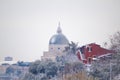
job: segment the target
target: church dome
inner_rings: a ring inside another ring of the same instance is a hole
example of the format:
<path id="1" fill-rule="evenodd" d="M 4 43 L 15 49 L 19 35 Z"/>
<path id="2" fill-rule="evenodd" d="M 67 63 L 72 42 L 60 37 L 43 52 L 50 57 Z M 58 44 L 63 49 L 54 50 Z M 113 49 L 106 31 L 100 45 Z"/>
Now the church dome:
<path id="1" fill-rule="evenodd" d="M 68 44 L 69 42 L 65 35 L 62 34 L 62 31 L 60 27 L 60 23 L 59 26 L 57 30 L 57 34 L 53 35 L 50 39 L 49 44 L 60 44 L 58 45 Z"/>

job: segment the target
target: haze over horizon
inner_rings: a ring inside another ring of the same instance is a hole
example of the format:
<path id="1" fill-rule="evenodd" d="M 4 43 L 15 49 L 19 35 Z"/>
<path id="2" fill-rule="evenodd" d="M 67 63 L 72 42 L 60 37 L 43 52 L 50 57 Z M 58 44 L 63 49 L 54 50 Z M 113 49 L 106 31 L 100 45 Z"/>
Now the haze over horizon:
<path id="1" fill-rule="evenodd" d="M 120 0 L 68 0 L 33 0 L 0 0 L 0 61 L 2 61 L 6 56 L 10 56 L 14 58 L 14 60 L 27 61 L 34 61 L 38 59 L 43 55 L 43 51 L 47 51 L 48 50 L 49 40 L 56 32 L 58 25 L 59 21 L 60 21 L 63 34 L 67 37 L 69 41 L 79 42 L 80 47 L 81 46 L 85 44 L 94 43 L 94 42 L 98 44 L 103 45 L 103 43 L 109 41 L 110 36 L 114 34 L 116 31 L 120 31 Z"/>

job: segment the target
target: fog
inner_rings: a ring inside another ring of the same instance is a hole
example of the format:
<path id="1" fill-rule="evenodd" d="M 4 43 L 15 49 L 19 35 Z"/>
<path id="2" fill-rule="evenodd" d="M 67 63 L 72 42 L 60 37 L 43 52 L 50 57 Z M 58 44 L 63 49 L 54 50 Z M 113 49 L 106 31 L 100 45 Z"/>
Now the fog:
<path id="1" fill-rule="evenodd" d="M 33 61 L 37 59 L 40 59 L 43 54 L 43 51 L 47 51 L 48 50 L 49 40 L 56 32 L 58 26 L 59 20 L 60 22 L 63 34 L 67 37 L 69 41 L 79 42 L 79 46 L 91 43 L 93 43 L 93 42 L 98 44 L 103 45 L 103 43 L 108 41 L 112 34 L 116 33 L 115 32 L 120 30 L 120 0 L 0 0 L 0 61 L 2 61 L 3 60 L 5 56 L 10 56 L 14 58 L 14 60 Z"/>

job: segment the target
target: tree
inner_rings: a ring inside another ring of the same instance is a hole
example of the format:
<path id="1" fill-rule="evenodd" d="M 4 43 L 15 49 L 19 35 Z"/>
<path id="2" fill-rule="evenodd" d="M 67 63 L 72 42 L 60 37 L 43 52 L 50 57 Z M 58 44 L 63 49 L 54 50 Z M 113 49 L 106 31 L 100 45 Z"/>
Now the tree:
<path id="1" fill-rule="evenodd" d="M 113 55 L 113 59 L 112 59 L 115 63 L 116 61 L 116 65 L 114 65 L 114 67 L 112 71 L 114 72 L 114 75 L 116 75 L 120 74 L 120 31 L 116 32 L 110 39 L 110 44 L 111 42 L 110 49 L 111 49 L 115 51 L 116 53 L 117 54 Z"/>
<path id="2" fill-rule="evenodd" d="M 116 32 L 110 39 L 110 43 L 111 43 L 110 47 L 111 49 L 116 51 L 116 52 L 120 54 L 120 32 Z"/>
<path id="3" fill-rule="evenodd" d="M 93 68 L 93 72 L 91 73 L 94 77 L 98 77 L 102 79 L 100 80 L 104 80 L 108 79 L 106 80 L 110 79 L 110 75 L 113 80 L 113 76 L 114 77 L 119 74 L 120 74 L 120 32 L 117 32 L 114 34 L 113 35 L 110 39 L 110 44 L 109 49 L 114 51 L 116 54 L 114 54 L 110 57 L 112 58 L 106 58 L 104 59 L 106 60 L 102 61 L 97 62 L 97 61 L 92 64 Z M 105 46 L 106 46 L 109 44 L 105 42 Z"/>
<path id="4" fill-rule="evenodd" d="M 20 80 L 35 80 L 35 75 L 34 75 L 31 73 L 27 73 L 21 77 L 20 76 Z"/>
<path id="5" fill-rule="evenodd" d="M 40 63 L 42 62 L 38 60 L 34 62 L 30 65 L 29 70 L 30 73 L 37 75 L 40 70 L 38 70 L 38 66 L 41 65 Z M 41 67 L 42 66 L 40 66 L 40 67 Z M 39 69 L 40 69 L 40 68 L 39 67 Z"/>
<path id="6" fill-rule="evenodd" d="M 69 46 L 65 47 L 64 53 L 65 52 L 71 53 L 75 54 L 77 49 L 78 43 L 76 43 L 72 41 L 71 42 L 70 44 L 69 42 Z"/>
<path id="7" fill-rule="evenodd" d="M 107 60 L 103 62 L 99 61 L 96 61 L 92 63 L 92 71 L 90 72 L 90 76 L 91 75 L 95 78 L 99 78 L 101 80 L 109 80 L 110 74 L 110 69 L 108 61 L 110 60 Z"/>
<path id="8" fill-rule="evenodd" d="M 14 69 L 12 66 L 9 66 L 6 70 L 6 74 L 10 74 L 9 75 L 13 74 L 15 70 Z"/>
<path id="9" fill-rule="evenodd" d="M 63 60 L 61 60 L 65 63 L 69 63 L 80 62 L 76 54 L 77 49 L 78 47 L 78 43 L 76 43 L 72 41 L 71 42 L 70 44 L 69 42 L 69 46 L 65 48 L 64 52 L 67 54 L 63 55 L 61 59 L 65 59 Z"/>
<path id="10" fill-rule="evenodd" d="M 58 68 L 56 63 L 54 62 L 48 62 L 46 65 L 45 73 L 46 73 L 49 78 L 50 76 L 53 77 L 56 75 L 57 75 Z"/>
<path id="11" fill-rule="evenodd" d="M 47 76 L 43 76 L 45 77 L 43 79 L 47 77 L 49 77 L 50 78 L 55 76 L 56 75 L 57 75 L 58 68 L 58 64 L 54 62 L 50 61 L 40 61 L 38 60 L 34 62 L 30 65 L 29 70 L 29 72 L 36 76 L 43 74 Z"/>

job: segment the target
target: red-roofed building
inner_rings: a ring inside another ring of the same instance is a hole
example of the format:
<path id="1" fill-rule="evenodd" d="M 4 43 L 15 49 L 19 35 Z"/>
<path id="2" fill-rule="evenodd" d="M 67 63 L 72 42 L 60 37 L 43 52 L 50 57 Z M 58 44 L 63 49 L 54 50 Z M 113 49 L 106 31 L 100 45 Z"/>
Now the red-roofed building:
<path id="1" fill-rule="evenodd" d="M 99 45 L 94 43 L 92 43 L 87 45 L 86 45 L 79 48 L 78 49 L 76 55 L 77 53 L 78 58 L 82 61 L 84 62 L 82 63 L 91 63 L 92 60 L 97 59 L 101 57 L 104 57 L 112 54 L 115 53 L 114 51 L 103 48 Z"/>

